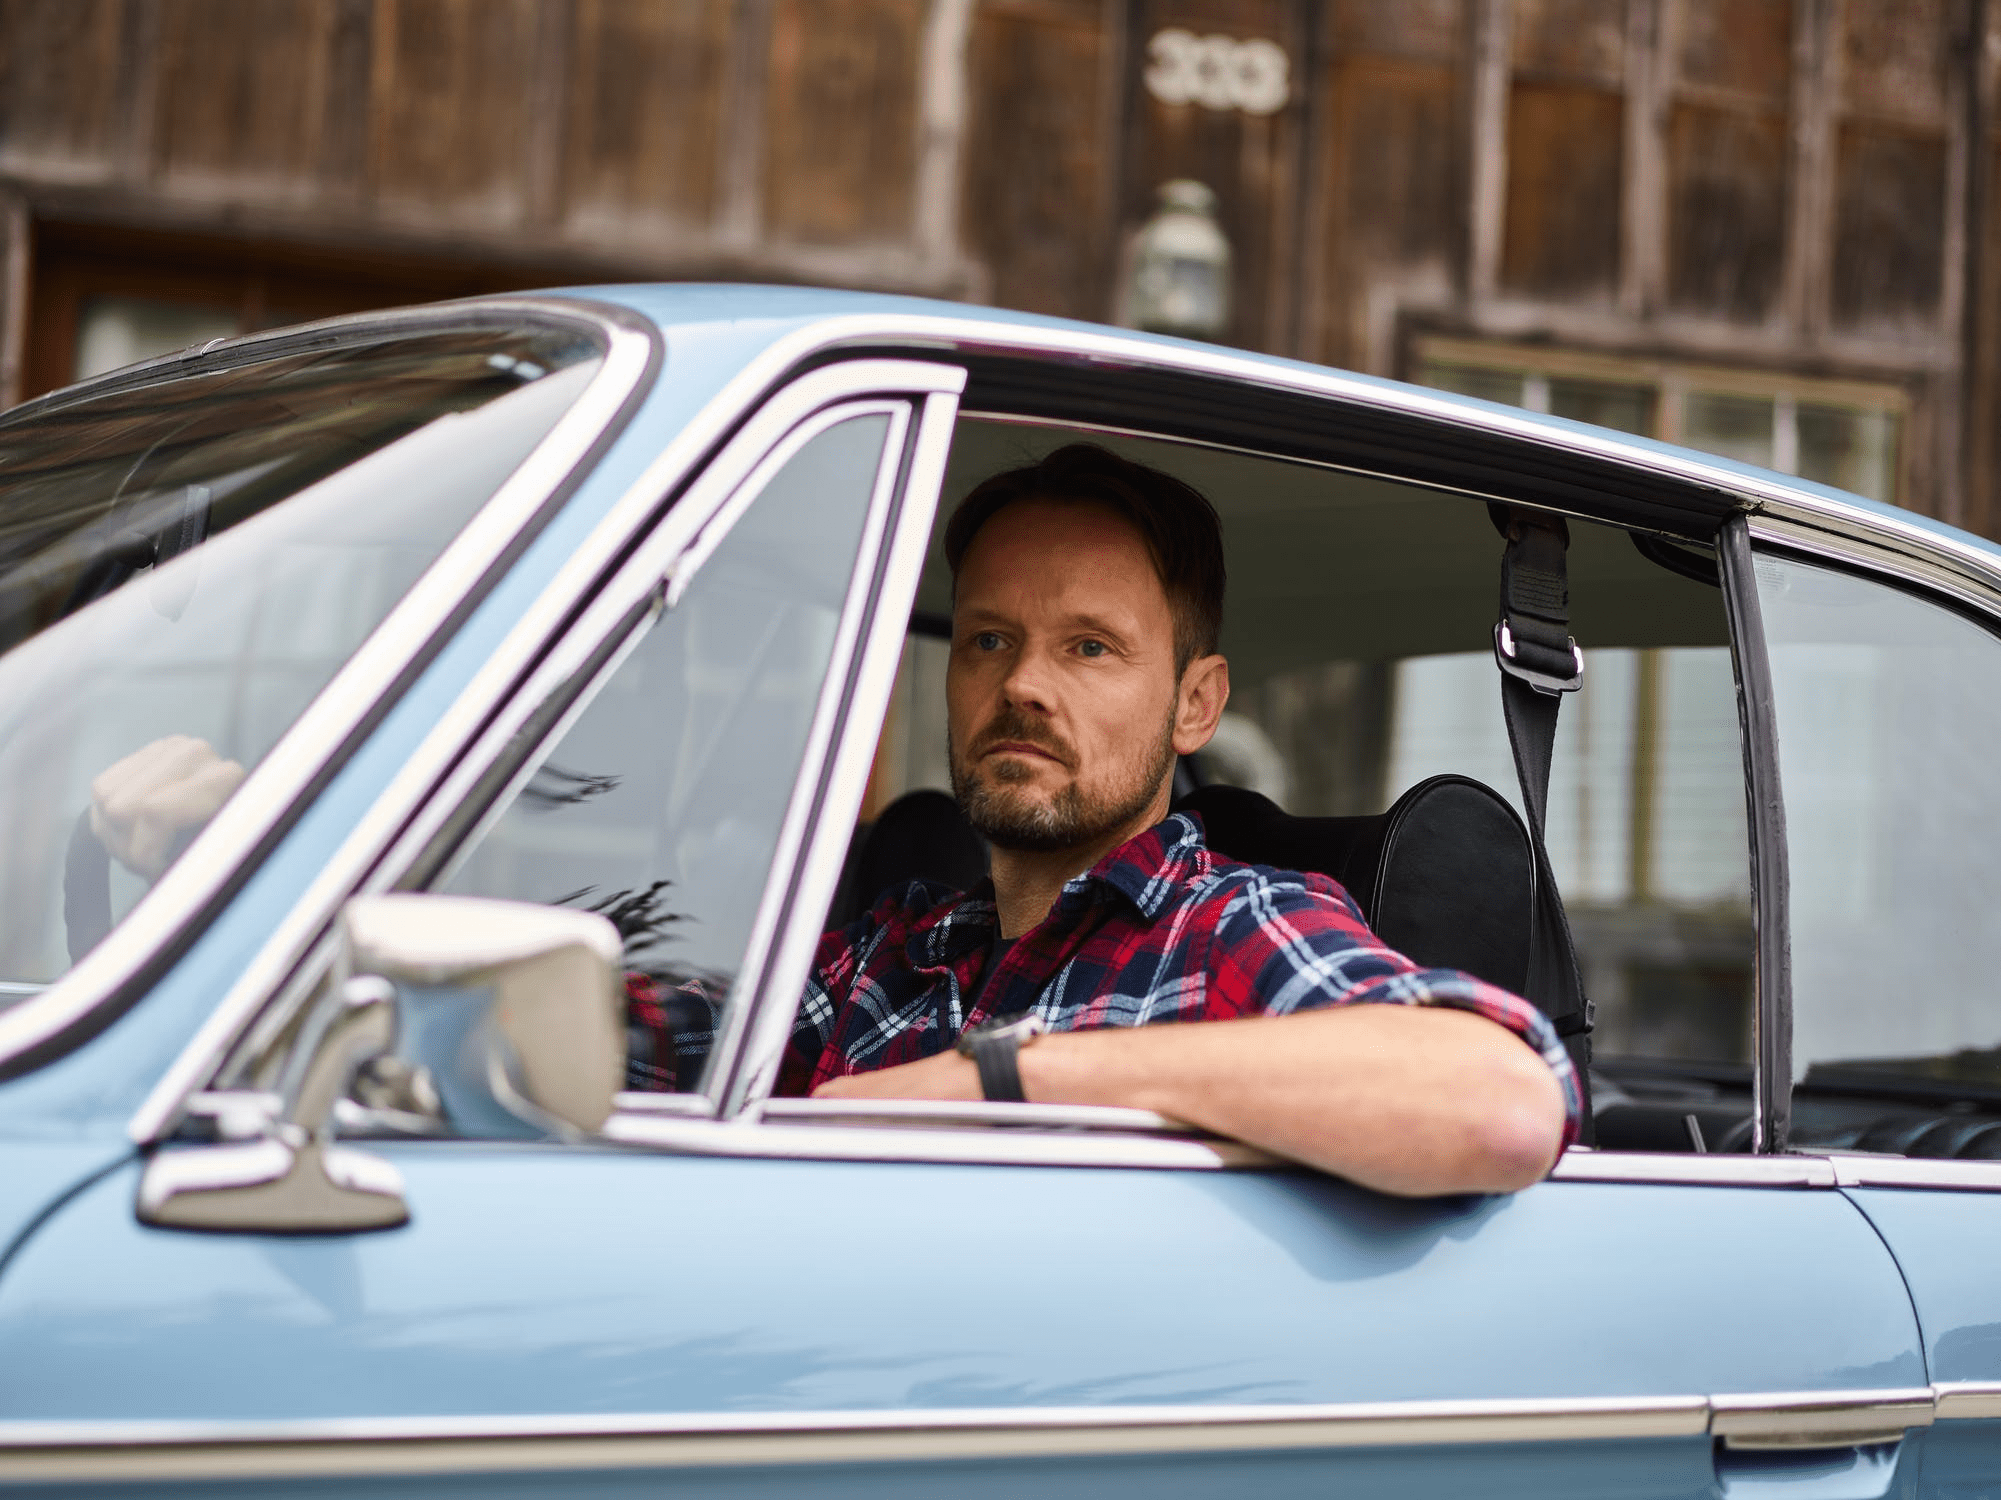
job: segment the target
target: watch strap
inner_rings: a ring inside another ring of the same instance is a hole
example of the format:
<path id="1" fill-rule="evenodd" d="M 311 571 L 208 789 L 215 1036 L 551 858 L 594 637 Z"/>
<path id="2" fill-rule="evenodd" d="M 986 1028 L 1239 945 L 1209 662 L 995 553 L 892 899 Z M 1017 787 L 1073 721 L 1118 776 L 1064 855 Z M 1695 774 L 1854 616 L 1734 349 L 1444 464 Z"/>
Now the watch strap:
<path id="1" fill-rule="evenodd" d="M 1010 1028 L 975 1032 L 969 1038 L 971 1056 L 976 1066 L 984 1098 L 991 1102 L 1026 1102 L 1017 1060 L 1020 1042 L 1018 1034 Z"/>

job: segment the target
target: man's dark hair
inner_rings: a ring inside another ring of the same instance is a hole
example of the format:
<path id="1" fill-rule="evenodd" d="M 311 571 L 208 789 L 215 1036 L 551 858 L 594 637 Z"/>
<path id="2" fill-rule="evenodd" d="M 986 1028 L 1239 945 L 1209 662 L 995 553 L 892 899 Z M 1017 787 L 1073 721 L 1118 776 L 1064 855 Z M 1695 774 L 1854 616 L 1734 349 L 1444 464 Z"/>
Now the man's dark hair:
<path id="1" fill-rule="evenodd" d="M 1081 443 L 1058 448 L 1036 463 L 996 474 L 975 487 L 958 505 L 946 526 L 944 551 L 955 581 L 972 541 L 983 526 L 1007 505 L 1028 498 L 1104 505 L 1127 519 L 1143 537 L 1173 613 L 1177 676 L 1193 659 L 1215 652 L 1221 628 L 1226 578 L 1220 523 L 1212 504 L 1194 488 L 1166 473 L 1122 457 L 1096 445 Z"/>

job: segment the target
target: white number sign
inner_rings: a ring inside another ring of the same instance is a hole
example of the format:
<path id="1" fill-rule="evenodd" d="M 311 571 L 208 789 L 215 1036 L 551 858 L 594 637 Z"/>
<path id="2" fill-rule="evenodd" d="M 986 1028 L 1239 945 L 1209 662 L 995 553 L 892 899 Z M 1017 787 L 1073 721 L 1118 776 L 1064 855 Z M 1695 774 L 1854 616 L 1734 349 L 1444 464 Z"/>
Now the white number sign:
<path id="1" fill-rule="evenodd" d="M 1222 35 L 1199 36 L 1178 27 L 1158 31 L 1149 42 L 1145 82 L 1152 96 L 1169 105 L 1196 103 L 1213 110 L 1237 109 L 1252 115 L 1271 114 L 1284 107 L 1289 97 L 1289 62 L 1285 51 L 1271 40 L 1259 39 L 1240 40 Z"/>

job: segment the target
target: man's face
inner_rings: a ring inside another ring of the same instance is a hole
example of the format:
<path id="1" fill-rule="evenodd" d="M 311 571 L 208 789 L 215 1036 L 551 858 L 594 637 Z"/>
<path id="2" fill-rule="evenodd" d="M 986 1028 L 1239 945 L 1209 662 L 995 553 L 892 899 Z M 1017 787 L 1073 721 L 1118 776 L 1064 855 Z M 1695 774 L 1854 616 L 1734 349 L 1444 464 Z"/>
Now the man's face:
<path id="1" fill-rule="evenodd" d="M 947 686 L 953 789 L 973 826 L 1001 848 L 1052 851 L 1091 845 L 1150 813 L 1172 768 L 1178 691 L 1172 611 L 1145 544 L 1135 527 L 1110 508 L 1030 499 L 1009 504 L 980 529 L 962 561 L 957 581 L 952 651 Z"/>

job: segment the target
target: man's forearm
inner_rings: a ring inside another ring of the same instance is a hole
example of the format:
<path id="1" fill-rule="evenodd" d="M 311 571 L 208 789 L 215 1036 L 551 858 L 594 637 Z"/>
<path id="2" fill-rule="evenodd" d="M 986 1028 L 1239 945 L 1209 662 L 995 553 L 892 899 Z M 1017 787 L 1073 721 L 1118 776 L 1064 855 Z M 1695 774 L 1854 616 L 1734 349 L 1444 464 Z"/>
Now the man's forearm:
<path id="1" fill-rule="evenodd" d="M 1030 1101 L 1140 1107 L 1218 1132 L 1384 1191 L 1413 1195 L 1517 1190 L 1546 1174 L 1563 1140 L 1564 1108 L 1561 1087 L 1542 1060 L 1509 1031 L 1479 1016 L 1441 1008 L 1359 1005 L 1301 1015 L 1057 1033 L 1022 1048 L 1017 1062 Z M 921 1062 L 835 1081 L 820 1092 L 839 1096 L 978 1098 L 978 1083 L 971 1061 L 948 1053 Z"/>
<path id="2" fill-rule="evenodd" d="M 1392 1192 L 1512 1191 L 1538 1180 L 1551 1166 L 1563 1136 L 1562 1091 L 1547 1066 L 1512 1034 L 1481 1017 L 1451 1010 L 1383 1005 L 1362 1005 L 1295 1016 L 1062 1034 L 1044 1039 L 1022 1053 L 1020 1063 L 1027 1095 L 1037 1101 L 1112 1104 L 1153 1110 Z"/>

